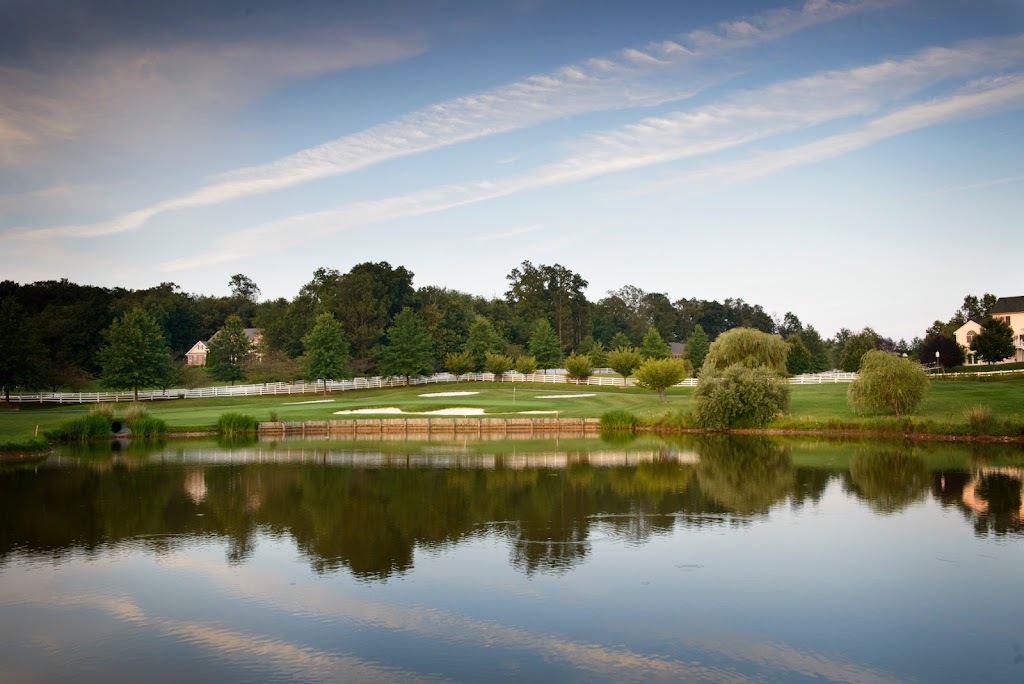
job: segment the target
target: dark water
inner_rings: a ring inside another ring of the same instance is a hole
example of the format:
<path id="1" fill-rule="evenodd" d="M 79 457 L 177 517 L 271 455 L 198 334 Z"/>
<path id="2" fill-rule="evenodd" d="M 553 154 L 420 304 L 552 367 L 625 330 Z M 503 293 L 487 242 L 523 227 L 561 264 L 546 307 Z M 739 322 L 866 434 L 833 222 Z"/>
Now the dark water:
<path id="1" fill-rule="evenodd" d="M 543 682 L 657 681 L 1024 682 L 1024 527 L 1020 518 L 1024 451 L 1013 449 L 819 443 L 707 438 L 672 442 L 290 442 L 222 447 L 200 442 L 61 453 L 40 464 L 0 469 L 0 681 L 398 681 Z"/>

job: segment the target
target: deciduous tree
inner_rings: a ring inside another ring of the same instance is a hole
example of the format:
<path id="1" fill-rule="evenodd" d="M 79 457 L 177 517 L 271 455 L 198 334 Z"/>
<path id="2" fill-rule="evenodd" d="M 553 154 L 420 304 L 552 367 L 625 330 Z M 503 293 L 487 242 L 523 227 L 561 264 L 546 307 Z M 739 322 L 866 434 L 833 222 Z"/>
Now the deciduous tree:
<path id="1" fill-rule="evenodd" d="M 990 316 L 983 322 L 981 331 L 974 339 L 971 348 L 978 356 L 982 360 L 988 363 L 999 363 L 1014 355 L 1013 333 L 1012 328 L 1005 321 Z"/>
<path id="2" fill-rule="evenodd" d="M 486 352 L 485 357 L 484 367 L 486 371 L 492 373 L 496 382 L 501 380 L 504 373 L 512 369 L 514 365 L 513 359 L 505 354 Z"/>
<path id="3" fill-rule="evenodd" d="M 244 379 L 244 371 L 242 365 L 247 359 L 252 346 L 245 332 L 241 318 L 233 314 L 227 318 L 224 325 L 210 340 L 208 346 L 207 366 L 210 376 L 218 380 L 233 382 Z"/>
<path id="4" fill-rule="evenodd" d="M 173 362 L 162 331 L 154 318 L 141 308 L 135 308 L 116 320 L 103 333 L 105 344 L 99 351 L 98 356 L 102 369 L 102 379 L 105 385 L 119 389 L 131 389 L 137 402 L 139 388 L 161 386 L 174 372 Z"/>
<path id="5" fill-rule="evenodd" d="M 666 401 L 666 389 L 678 383 L 686 377 L 686 369 L 684 361 L 680 359 L 662 358 L 647 358 L 634 372 L 639 386 L 656 390 L 662 403 Z"/>
<path id="6" fill-rule="evenodd" d="M 325 394 L 327 390 L 327 381 L 351 378 L 352 374 L 349 365 L 349 349 L 343 326 L 327 311 L 318 314 L 311 329 L 303 339 L 305 352 L 304 361 L 306 379 L 323 380 Z"/>
<path id="7" fill-rule="evenodd" d="M 592 375 L 594 369 L 590 357 L 584 354 L 579 354 L 573 351 L 565 360 L 565 368 L 569 377 L 577 381 L 577 385 L 582 380 L 588 378 Z"/>
<path id="8" fill-rule="evenodd" d="M 378 369 L 383 376 L 404 376 L 408 385 L 410 377 L 428 374 L 433 370 L 433 350 L 432 341 L 429 333 L 410 308 L 405 308 L 394 318 L 394 323 L 387 333 L 387 343 L 382 349 L 379 355 Z"/>
<path id="9" fill-rule="evenodd" d="M 739 363 L 719 369 L 706 363 L 694 395 L 693 417 L 699 426 L 710 429 L 726 429 L 734 427 L 756 427 L 764 425 L 785 409 L 788 404 L 790 390 L 787 381 L 772 367 L 765 365 L 749 367 Z"/>
<path id="10" fill-rule="evenodd" d="M 733 365 L 739 365 L 749 368 L 767 368 L 780 374 L 786 374 L 786 361 L 789 349 L 781 337 L 750 328 L 733 328 L 722 334 L 711 344 L 703 365 L 702 374 L 710 370 L 723 370 Z"/>
<path id="11" fill-rule="evenodd" d="M 463 375 L 470 372 L 474 369 L 474 361 L 472 355 L 467 351 L 445 354 L 445 366 L 448 372 L 456 376 L 458 380 Z"/>
<path id="12" fill-rule="evenodd" d="M 616 348 L 608 353 L 608 364 L 611 369 L 623 376 L 623 385 L 625 386 L 628 378 L 643 361 L 642 357 L 637 349 L 632 347 L 626 347 L 624 348 Z"/>
<path id="13" fill-rule="evenodd" d="M 861 362 L 858 379 L 851 383 L 848 389 L 848 399 L 851 406 L 860 413 L 892 413 L 897 417 L 914 411 L 924 399 L 929 385 L 929 380 L 926 373 L 920 364 L 896 354 L 872 349 L 865 353 Z"/>

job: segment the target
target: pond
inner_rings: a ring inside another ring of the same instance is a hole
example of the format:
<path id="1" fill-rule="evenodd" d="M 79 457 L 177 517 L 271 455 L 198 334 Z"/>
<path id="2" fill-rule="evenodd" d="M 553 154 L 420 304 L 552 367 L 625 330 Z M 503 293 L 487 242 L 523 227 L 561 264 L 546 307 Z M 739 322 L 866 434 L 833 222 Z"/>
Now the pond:
<path id="1" fill-rule="evenodd" d="M 0 681 L 323 681 L 594 682 L 651 681 L 1024 682 L 1024 525 L 1021 518 L 1024 450 L 1006 447 L 705 437 L 669 440 L 408 441 L 290 441 L 242 444 L 184 441 L 152 446 L 103 444 L 84 451 L 64 448 L 43 462 L 0 469 Z"/>

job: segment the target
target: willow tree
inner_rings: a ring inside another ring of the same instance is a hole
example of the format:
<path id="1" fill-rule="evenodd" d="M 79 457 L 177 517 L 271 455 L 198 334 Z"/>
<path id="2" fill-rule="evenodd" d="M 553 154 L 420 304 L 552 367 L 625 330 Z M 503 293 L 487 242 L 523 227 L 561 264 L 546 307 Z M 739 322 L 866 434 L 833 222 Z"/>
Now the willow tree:
<path id="1" fill-rule="evenodd" d="M 748 368 L 766 368 L 782 375 L 786 374 L 786 363 L 790 347 L 780 336 L 767 333 L 751 328 L 740 327 L 729 330 L 723 333 L 711 344 L 701 371 L 716 370 L 723 370 L 736 364 Z"/>
<path id="2" fill-rule="evenodd" d="M 870 349 L 862 358 L 859 377 L 848 387 L 848 401 L 853 408 L 860 413 L 893 413 L 896 417 L 912 412 L 922 403 L 929 386 L 929 378 L 920 364 L 893 353 Z"/>

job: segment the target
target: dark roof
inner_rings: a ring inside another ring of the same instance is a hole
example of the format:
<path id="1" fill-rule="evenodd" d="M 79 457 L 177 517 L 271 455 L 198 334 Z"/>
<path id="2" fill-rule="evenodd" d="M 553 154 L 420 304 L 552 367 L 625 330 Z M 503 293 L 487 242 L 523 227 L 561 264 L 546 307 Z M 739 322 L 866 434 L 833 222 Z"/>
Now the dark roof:
<path id="1" fill-rule="evenodd" d="M 1004 314 L 1024 312 L 1024 296 L 1017 296 L 1013 297 L 1003 297 L 999 298 L 991 310 L 991 314 Z"/>

